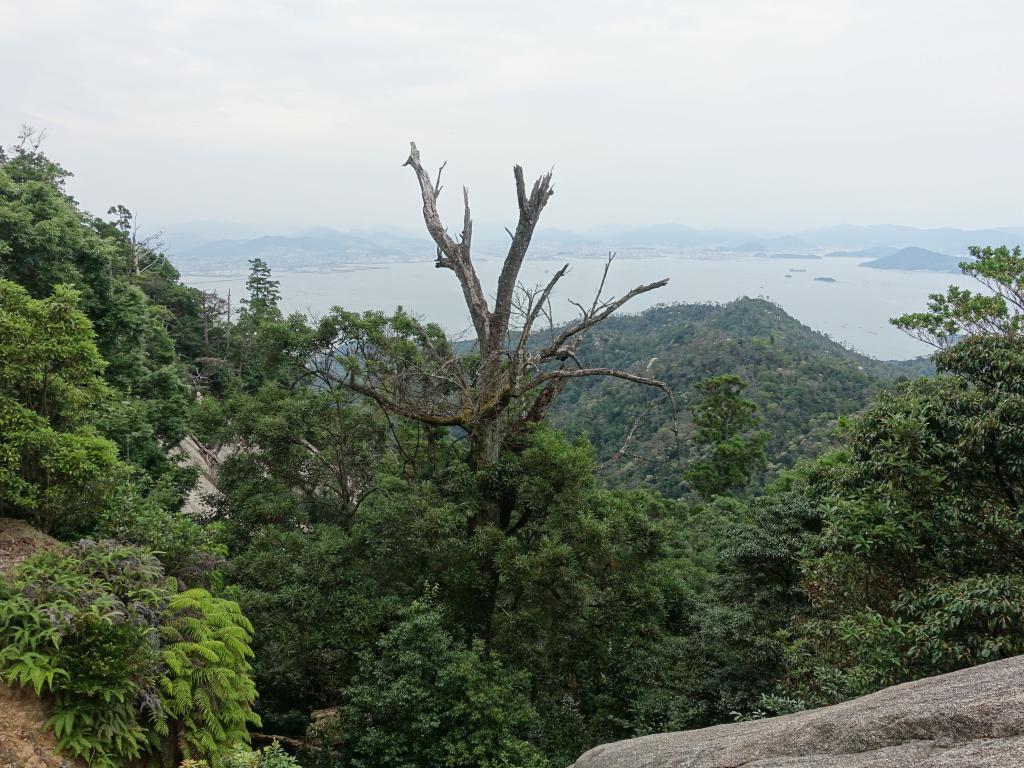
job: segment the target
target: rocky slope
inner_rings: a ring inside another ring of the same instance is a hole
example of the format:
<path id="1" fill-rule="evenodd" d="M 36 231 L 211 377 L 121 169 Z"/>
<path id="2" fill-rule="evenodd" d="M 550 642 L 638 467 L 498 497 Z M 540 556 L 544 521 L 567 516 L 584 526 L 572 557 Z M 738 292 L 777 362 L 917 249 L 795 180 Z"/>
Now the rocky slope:
<path id="1" fill-rule="evenodd" d="M 580 757 L 572 768 L 905 768 L 1016 768 L 1024 765 L 1024 655 L 898 686 L 837 705 L 783 717 L 717 726 L 699 730 L 648 736 L 597 747 Z"/>

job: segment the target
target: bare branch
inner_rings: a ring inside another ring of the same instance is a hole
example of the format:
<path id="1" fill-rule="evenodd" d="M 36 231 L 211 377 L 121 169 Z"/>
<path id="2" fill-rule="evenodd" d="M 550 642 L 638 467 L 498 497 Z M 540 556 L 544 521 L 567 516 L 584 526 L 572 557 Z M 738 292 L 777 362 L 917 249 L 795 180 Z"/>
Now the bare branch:
<path id="1" fill-rule="evenodd" d="M 555 286 L 569 271 L 569 264 L 567 263 L 556 272 L 543 290 L 527 316 L 522 329 L 514 357 L 516 359 L 520 359 L 531 334 L 534 323 L 543 310 L 544 306 L 549 302 L 550 296 Z"/>
<path id="2" fill-rule="evenodd" d="M 437 172 L 434 190 L 434 195 L 435 203 L 437 199 L 438 199 L 443 188 L 441 184 L 441 180 L 442 174 L 447 164 L 446 160 L 439 168 L 438 172 Z"/>
<path id="3" fill-rule="evenodd" d="M 542 372 L 519 390 L 516 394 L 523 394 L 551 380 L 590 377 L 597 376 L 617 378 L 662 390 L 667 396 L 672 397 L 671 391 L 665 383 L 652 378 L 641 376 L 617 369 L 604 367 L 592 368 L 570 369 L 561 368 Z"/>
<path id="4" fill-rule="evenodd" d="M 464 185 L 463 189 L 464 205 L 464 216 L 463 229 L 461 238 L 463 251 L 468 255 L 470 251 L 472 235 L 472 221 L 470 209 L 468 188 Z"/>
<path id="5" fill-rule="evenodd" d="M 464 423 L 464 419 L 458 415 L 436 413 L 425 409 L 418 408 L 405 402 L 400 402 L 379 389 L 357 381 L 354 372 L 345 377 L 340 377 L 328 367 L 319 367 L 307 372 L 317 377 L 329 387 L 337 383 L 341 384 L 349 390 L 372 400 L 381 407 L 400 416 L 434 426 L 457 426 Z"/>
<path id="6" fill-rule="evenodd" d="M 602 469 L 613 463 L 627 454 L 628 448 L 635 439 L 639 427 L 642 422 L 665 397 L 658 397 L 651 401 L 645 409 L 636 416 L 619 449 L 609 458 L 597 466 L 598 470 Z"/>
<path id="7" fill-rule="evenodd" d="M 403 165 L 412 167 L 417 177 L 421 190 L 421 195 L 423 203 L 423 216 L 428 232 L 436 243 L 439 250 L 450 259 L 455 260 L 459 254 L 459 250 L 456 244 L 447 233 L 441 221 L 436 205 L 437 196 L 439 189 L 440 174 L 438 180 L 438 185 L 434 184 L 420 162 L 420 155 L 414 141 L 410 143 L 410 155 Z"/>
<path id="8" fill-rule="evenodd" d="M 528 202 L 526 198 L 524 174 L 523 168 L 517 164 L 513 168 L 519 209 L 521 217 L 526 215 L 527 211 Z"/>
<path id="9" fill-rule="evenodd" d="M 549 357 L 570 339 L 581 334 L 590 328 L 600 323 L 629 301 L 637 296 L 665 286 L 669 282 L 667 278 L 654 282 L 636 287 L 619 299 L 603 304 L 593 312 L 585 313 L 583 318 L 575 324 L 566 327 L 555 339 L 551 344 L 539 353 L 541 360 Z"/>
<path id="10" fill-rule="evenodd" d="M 464 196 L 466 205 L 464 220 L 463 241 L 459 245 L 449 236 L 441 221 L 436 205 L 437 196 L 440 191 L 440 170 L 437 184 L 432 183 L 428 174 L 423 168 L 415 142 L 411 142 L 409 156 L 405 163 L 413 169 L 419 182 L 423 204 L 423 217 L 429 233 L 437 246 L 438 252 L 436 266 L 454 271 L 460 283 L 481 347 L 489 344 L 491 334 L 489 329 L 491 317 L 485 296 L 470 258 L 470 246 L 472 227 L 468 204 L 468 191 Z"/>
<path id="11" fill-rule="evenodd" d="M 527 252 L 540 215 L 553 193 L 551 185 L 551 173 L 546 173 L 537 179 L 528 199 L 525 193 L 525 184 L 522 166 L 515 165 L 514 170 L 520 213 L 519 220 L 500 274 L 495 299 L 493 317 L 493 332 L 496 338 L 503 338 L 508 330 L 511 301 L 522 264 Z"/>
<path id="12" fill-rule="evenodd" d="M 612 252 L 609 252 L 608 257 L 604 266 L 600 283 L 591 308 L 591 313 L 596 312 L 604 288 L 609 271 L 616 254 Z"/>

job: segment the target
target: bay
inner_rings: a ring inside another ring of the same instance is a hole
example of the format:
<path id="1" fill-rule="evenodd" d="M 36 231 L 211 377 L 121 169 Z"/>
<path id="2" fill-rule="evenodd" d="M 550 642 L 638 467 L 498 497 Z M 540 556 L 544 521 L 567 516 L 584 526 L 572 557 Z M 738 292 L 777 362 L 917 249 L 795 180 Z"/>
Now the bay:
<path id="1" fill-rule="evenodd" d="M 858 351 L 880 359 L 905 359 L 930 353 L 932 349 L 889 325 L 890 317 L 924 309 L 930 293 L 944 291 L 949 284 L 976 287 L 972 280 L 962 275 L 916 271 L 881 270 L 860 266 L 864 260 L 850 257 L 784 258 L 705 252 L 681 252 L 615 259 L 610 272 L 604 296 L 621 295 L 636 285 L 669 277 L 669 285 L 630 301 L 627 311 L 638 312 L 658 303 L 727 302 L 742 296 L 767 298 L 805 324 Z M 436 269 L 432 260 L 386 264 L 352 265 L 321 271 L 275 271 L 273 276 L 280 281 L 282 310 L 319 316 L 335 305 L 354 311 L 377 310 L 390 311 L 399 305 L 428 321 L 438 322 L 455 337 L 465 334 L 471 326 L 457 281 L 451 271 Z M 605 264 L 601 259 L 570 257 L 563 259 L 526 260 L 520 278 L 526 286 L 542 285 L 567 261 L 571 270 L 561 282 L 552 303 L 556 320 L 570 320 L 577 312 L 568 299 L 590 303 Z M 234 305 L 244 294 L 245 272 L 182 274 L 184 282 L 206 290 L 216 290 L 223 296 L 230 290 Z M 477 258 L 476 263 L 482 284 L 492 292 L 502 265 L 498 258 Z"/>

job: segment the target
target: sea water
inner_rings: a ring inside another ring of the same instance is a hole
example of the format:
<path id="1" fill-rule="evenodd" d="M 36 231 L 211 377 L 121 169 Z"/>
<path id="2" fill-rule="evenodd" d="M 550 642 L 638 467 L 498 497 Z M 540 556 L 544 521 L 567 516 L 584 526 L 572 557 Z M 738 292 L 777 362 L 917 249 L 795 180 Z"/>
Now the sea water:
<path id="1" fill-rule="evenodd" d="M 931 353 L 931 348 L 892 327 L 888 320 L 898 315 L 924 309 L 930 293 L 941 292 L 951 284 L 977 288 L 972 279 L 962 275 L 916 271 L 882 270 L 861 266 L 864 260 L 850 257 L 800 258 L 773 258 L 736 254 L 664 252 L 616 259 L 611 268 L 604 292 L 605 299 L 620 296 L 637 285 L 669 277 L 669 285 L 636 298 L 620 311 L 637 312 L 659 303 L 690 302 L 724 303 L 743 296 L 766 298 L 776 303 L 799 321 L 858 351 L 880 359 L 904 359 Z M 388 311 L 399 305 L 424 319 L 441 324 L 452 335 L 464 334 L 471 326 L 459 285 L 452 271 L 435 268 L 432 261 L 366 265 L 348 265 L 321 271 L 274 271 L 274 278 L 280 282 L 282 310 L 286 313 L 301 311 L 318 317 L 336 305 L 355 312 L 373 309 Z M 571 271 L 560 281 L 552 303 L 556 321 L 571 319 L 577 311 L 569 299 L 590 305 L 605 263 L 601 258 L 527 259 L 519 278 L 528 287 L 544 284 L 567 261 Z M 244 271 L 183 275 L 184 282 L 225 296 L 230 289 L 234 307 L 244 295 Z M 499 258 L 476 258 L 475 263 L 484 289 L 492 296 L 502 264 Z"/>

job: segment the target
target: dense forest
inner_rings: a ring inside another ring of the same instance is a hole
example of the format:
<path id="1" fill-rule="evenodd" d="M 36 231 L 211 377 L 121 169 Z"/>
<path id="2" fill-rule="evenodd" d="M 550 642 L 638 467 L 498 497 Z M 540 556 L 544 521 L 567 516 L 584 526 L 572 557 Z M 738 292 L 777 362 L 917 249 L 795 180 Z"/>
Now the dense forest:
<path id="1" fill-rule="evenodd" d="M 881 363 L 845 350 L 763 300 L 656 308 L 634 317 L 611 314 L 659 284 L 608 290 L 621 298 L 581 303 L 579 319 L 560 327 L 544 321 L 555 283 L 524 292 L 515 278 L 552 187 L 549 174 L 530 187 L 517 167 L 518 221 L 497 293 L 482 289 L 472 268 L 469 202 L 459 237 L 449 236 L 433 205 L 441 188 L 411 154 L 438 263 L 461 283 L 478 338 L 471 348 L 451 342 L 440 327 L 391 308 L 359 314 L 337 307 L 320 319 L 281 314 L 279 286 L 265 263 L 255 259 L 241 306 L 182 283 L 169 257 L 138 232 L 130 209 L 115 205 L 103 217 L 84 212 L 64 188 L 68 175 L 28 134 L 0 152 L 0 517 L 24 518 L 65 544 L 30 558 L 0 585 L 0 678 L 47 699 L 59 748 L 96 766 L 563 767 L 596 743 L 640 734 L 769 716 L 842 700 L 900 682 L 1024 652 L 1024 533 L 1019 500 L 1024 492 L 1024 260 L 1018 248 L 978 247 L 962 267 L 985 287 L 979 294 L 952 288 L 894 322 L 937 348 L 931 362 Z M 215 490 L 185 512 L 198 470 L 177 447 L 187 437 L 217 470 Z"/>
<path id="2" fill-rule="evenodd" d="M 701 396 L 697 388 L 703 380 L 727 372 L 740 377 L 747 384 L 746 396 L 756 404 L 769 437 L 766 448 L 770 463 L 766 477 L 758 479 L 758 487 L 783 469 L 838 445 L 833 437 L 836 418 L 859 411 L 896 380 L 934 373 L 927 359 L 881 362 L 850 350 L 803 325 L 766 299 L 742 298 L 725 305 L 698 304 L 657 307 L 638 315 L 610 318 L 586 338 L 580 350 L 593 362 L 652 372 L 673 390 L 677 408 L 685 411 Z M 675 498 L 689 490 L 679 470 L 701 446 L 690 439 L 693 421 L 672 418 L 670 403 L 628 383 L 590 380 L 564 392 L 552 416 L 553 424 L 570 436 L 585 432 L 595 450 L 599 463 L 608 465 L 602 475 L 628 484 L 645 483 Z"/>

